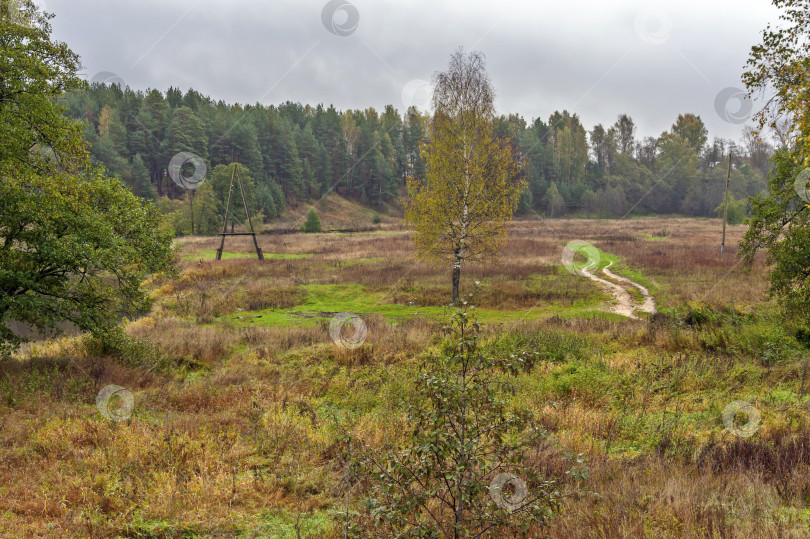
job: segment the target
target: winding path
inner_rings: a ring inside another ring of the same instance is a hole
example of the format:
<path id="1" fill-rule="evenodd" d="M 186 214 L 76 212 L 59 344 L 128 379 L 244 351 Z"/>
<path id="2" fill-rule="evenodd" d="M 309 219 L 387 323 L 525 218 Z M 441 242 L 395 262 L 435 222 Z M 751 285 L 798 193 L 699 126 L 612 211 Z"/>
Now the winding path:
<path id="1" fill-rule="evenodd" d="M 602 273 L 609 278 L 633 286 L 641 291 L 644 301 L 640 304 L 636 302 L 630 293 L 622 286 L 616 283 L 596 276 L 590 270 L 595 264 L 595 262 L 588 265 L 580 270 L 583 275 L 595 282 L 604 290 L 612 294 L 616 301 L 616 304 L 607 309 L 611 312 L 625 316 L 632 319 L 638 319 L 636 312 L 640 311 L 652 314 L 657 312 L 654 298 L 649 292 L 647 288 L 625 277 L 617 275 L 607 269 L 613 264 L 612 260 L 609 264 L 602 269 Z"/>
<path id="2" fill-rule="evenodd" d="M 613 264 L 612 260 L 608 265 L 603 268 L 602 272 L 610 278 L 629 284 L 640 290 L 644 299 L 643 303 L 635 309 L 637 310 L 651 314 L 655 314 L 657 311 L 655 301 L 647 288 L 640 284 L 635 282 L 628 278 L 614 274 L 607 269 Z"/>

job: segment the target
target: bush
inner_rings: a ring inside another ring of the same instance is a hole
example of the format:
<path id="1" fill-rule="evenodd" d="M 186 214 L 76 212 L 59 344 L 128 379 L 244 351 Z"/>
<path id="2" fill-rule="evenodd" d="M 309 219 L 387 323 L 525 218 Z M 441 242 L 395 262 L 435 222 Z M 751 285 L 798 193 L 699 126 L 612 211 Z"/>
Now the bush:
<path id="1" fill-rule="evenodd" d="M 305 223 L 303 227 L 303 231 L 307 233 L 316 233 L 321 232 L 321 224 L 318 216 L 314 209 L 310 209 Z"/>
<path id="2" fill-rule="evenodd" d="M 382 222 L 382 219 L 380 215 L 376 213 L 375 213 L 372 220 L 373 224 L 378 224 Z"/>
<path id="3" fill-rule="evenodd" d="M 795 330 L 795 337 L 798 342 L 805 348 L 810 349 L 810 327 L 801 327 Z"/>
<path id="4" fill-rule="evenodd" d="M 702 303 L 690 302 L 687 310 L 683 318 L 684 323 L 688 326 L 694 327 L 699 326 L 710 325 L 717 326 L 722 324 L 722 314 L 711 306 Z"/>
<path id="5" fill-rule="evenodd" d="M 729 193 L 727 212 L 727 222 L 732 225 L 741 224 L 744 222 L 747 216 L 747 204 L 746 200 L 735 200 L 733 196 Z M 722 219 L 723 215 L 723 201 L 719 205 L 715 210 L 718 217 Z"/>
<path id="6" fill-rule="evenodd" d="M 359 462 L 371 478 L 372 492 L 368 500 L 372 518 L 360 523 L 364 533 L 373 530 L 392 537 L 478 537 L 488 532 L 499 537 L 527 531 L 531 526 L 545 526 L 561 506 L 555 482 L 543 478 L 525 459 L 526 450 L 547 435 L 537 427 L 538 421 L 531 411 L 512 407 L 501 395 L 502 377 L 531 371 L 540 358 L 539 354 L 522 351 L 505 356 L 493 355 L 480 347 L 480 324 L 476 321 L 473 309 L 465 300 L 445 329 L 448 338 L 437 353 L 428 355 L 421 366 L 416 380 L 414 397 L 407 401 L 409 418 L 413 428 L 404 447 L 375 456 L 362 450 Z M 355 441 L 353 449 L 364 447 Z"/>

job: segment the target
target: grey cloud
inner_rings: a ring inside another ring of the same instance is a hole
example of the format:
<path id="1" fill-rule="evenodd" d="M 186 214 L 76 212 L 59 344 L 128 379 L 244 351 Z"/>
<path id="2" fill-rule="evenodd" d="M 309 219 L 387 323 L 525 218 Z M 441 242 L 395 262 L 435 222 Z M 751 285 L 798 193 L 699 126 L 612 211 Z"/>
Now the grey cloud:
<path id="1" fill-rule="evenodd" d="M 329 32 L 321 22 L 322 0 L 228 0 L 151 0 L 108 2 L 85 0 L 47 0 L 48 10 L 55 13 L 54 34 L 81 55 L 89 77 L 102 70 L 116 73 L 135 89 L 189 87 L 227 102 L 276 104 L 289 100 L 313 104 L 333 104 L 340 109 L 374 107 L 381 110 L 389 102 L 402 111 L 402 90 L 412 79 L 430 79 L 434 71 L 444 69 L 449 55 L 459 46 L 485 52 L 496 93 L 499 113 L 518 112 L 529 121 L 563 109 L 578 113 L 586 127 L 612 123 L 620 112 L 632 115 L 639 127 L 639 136 L 656 135 L 670 126 L 679 112 L 693 112 L 702 116 L 712 135 L 738 139 L 742 125 L 724 122 L 714 110 L 715 95 L 726 87 L 739 87 L 746 56 L 767 23 L 776 20 L 776 13 L 765 0 L 748 2 L 716 1 L 608 2 L 592 0 L 575 2 L 418 0 L 411 2 L 353 0 L 360 18 L 356 30 L 344 37 Z M 665 42 L 655 45 L 638 37 L 635 18 L 642 9 L 661 10 L 672 24 Z"/>

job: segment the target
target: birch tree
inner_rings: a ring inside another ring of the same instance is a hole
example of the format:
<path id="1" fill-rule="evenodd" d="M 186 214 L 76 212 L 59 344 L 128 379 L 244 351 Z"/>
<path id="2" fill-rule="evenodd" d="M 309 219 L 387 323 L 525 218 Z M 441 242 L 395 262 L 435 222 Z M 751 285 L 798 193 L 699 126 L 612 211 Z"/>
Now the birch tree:
<path id="1" fill-rule="evenodd" d="M 406 219 L 415 229 L 414 240 L 422 257 L 437 263 L 448 262 L 452 263 L 452 304 L 458 304 L 461 266 L 463 261 L 494 261 L 506 240 L 506 222 L 514 215 L 521 192 L 525 189 L 522 163 L 509 139 L 495 137 L 494 90 L 487 74 L 483 54 L 475 52 L 466 54 L 460 49 L 451 56 L 448 70 L 434 75 L 433 114 L 429 132 L 431 140 L 422 148 L 427 170 L 425 178 L 412 177 L 407 183 Z"/>

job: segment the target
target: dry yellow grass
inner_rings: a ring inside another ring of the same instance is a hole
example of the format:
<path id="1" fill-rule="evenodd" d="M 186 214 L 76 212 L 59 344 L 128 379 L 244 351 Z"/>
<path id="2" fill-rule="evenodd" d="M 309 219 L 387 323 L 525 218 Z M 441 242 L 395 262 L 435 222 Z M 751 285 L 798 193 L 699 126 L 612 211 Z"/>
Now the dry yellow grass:
<path id="1" fill-rule="evenodd" d="M 16 361 L 0 365 L 0 537 L 239 536 L 295 537 L 296 520 L 302 536 L 341 537 L 335 522 L 346 498 L 346 466 L 338 436 L 344 427 L 373 448 L 403 440 L 409 428 L 400 400 L 408 395 L 420 354 L 436 345 L 441 320 L 419 317 L 396 319 L 365 312 L 368 340 L 354 351 L 337 348 L 329 338 L 326 316 L 290 326 L 241 326 L 233 319 L 241 311 L 293 308 L 307 300 L 306 286 L 355 284 L 378 296 L 381 304 L 441 306 L 448 301 L 450 271 L 418 261 L 409 234 L 391 226 L 386 234 L 258 236 L 266 255 L 313 255 L 307 258 L 214 261 L 195 256 L 182 261 L 179 280 L 153 282 L 156 305 L 152 313 L 128 326 L 129 334 L 154 344 L 172 363 L 169 369 L 107 357 L 81 337 L 26 347 Z M 798 537 L 807 526 L 809 443 L 772 451 L 749 442 L 730 452 L 716 413 L 717 401 L 756 386 L 766 421 L 755 442 L 775 447 L 809 428 L 810 414 L 801 405 L 802 362 L 796 359 L 765 365 L 752 352 L 757 335 L 733 334 L 729 327 L 684 326 L 682 315 L 690 303 L 731 318 L 757 309 L 768 313 L 766 269 L 760 259 L 749 275 L 734 265 L 735 245 L 744 227 L 730 227 L 725 260 L 718 257 L 720 222 L 682 219 L 649 219 L 626 221 L 520 221 L 510 226 L 510 240 L 499 264 L 462 268 L 462 292 L 470 291 L 476 278 L 488 284 L 479 294 L 480 307 L 524 312 L 538 304 L 567 306 L 598 293 L 589 282 L 560 272 L 561 248 L 574 238 L 592 243 L 650 281 L 665 314 L 644 320 L 622 321 L 608 317 L 492 320 L 485 337 L 492 346 L 516 341 L 542 344 L 565 357 L 544 362 L 532 376 L 515 379 L 514 402 L 534 409 L 551 436 L 529 456 L 569 494 L 547 534 L 557 537 Z M 97 392 L 110 382 L 127 388 L 136 398 L 131 420 L 117 423 L 102 418 L 94 406 Z M 575 481 L 564 474 L 570 464 L 565 454 L 587 454 L 590 479 Z M 217 249 L 218 238 L 182 238 L 184 256 Z M 785 490 L 785 468 L 758 469 L 752 455 L 791 465 L 792 488 Z M 357 510 L 369 486 L 361 480 L 350 488 L 351 505 Z M 250 239 L 230 238 L 227 250 L 250 254 Z"/>

